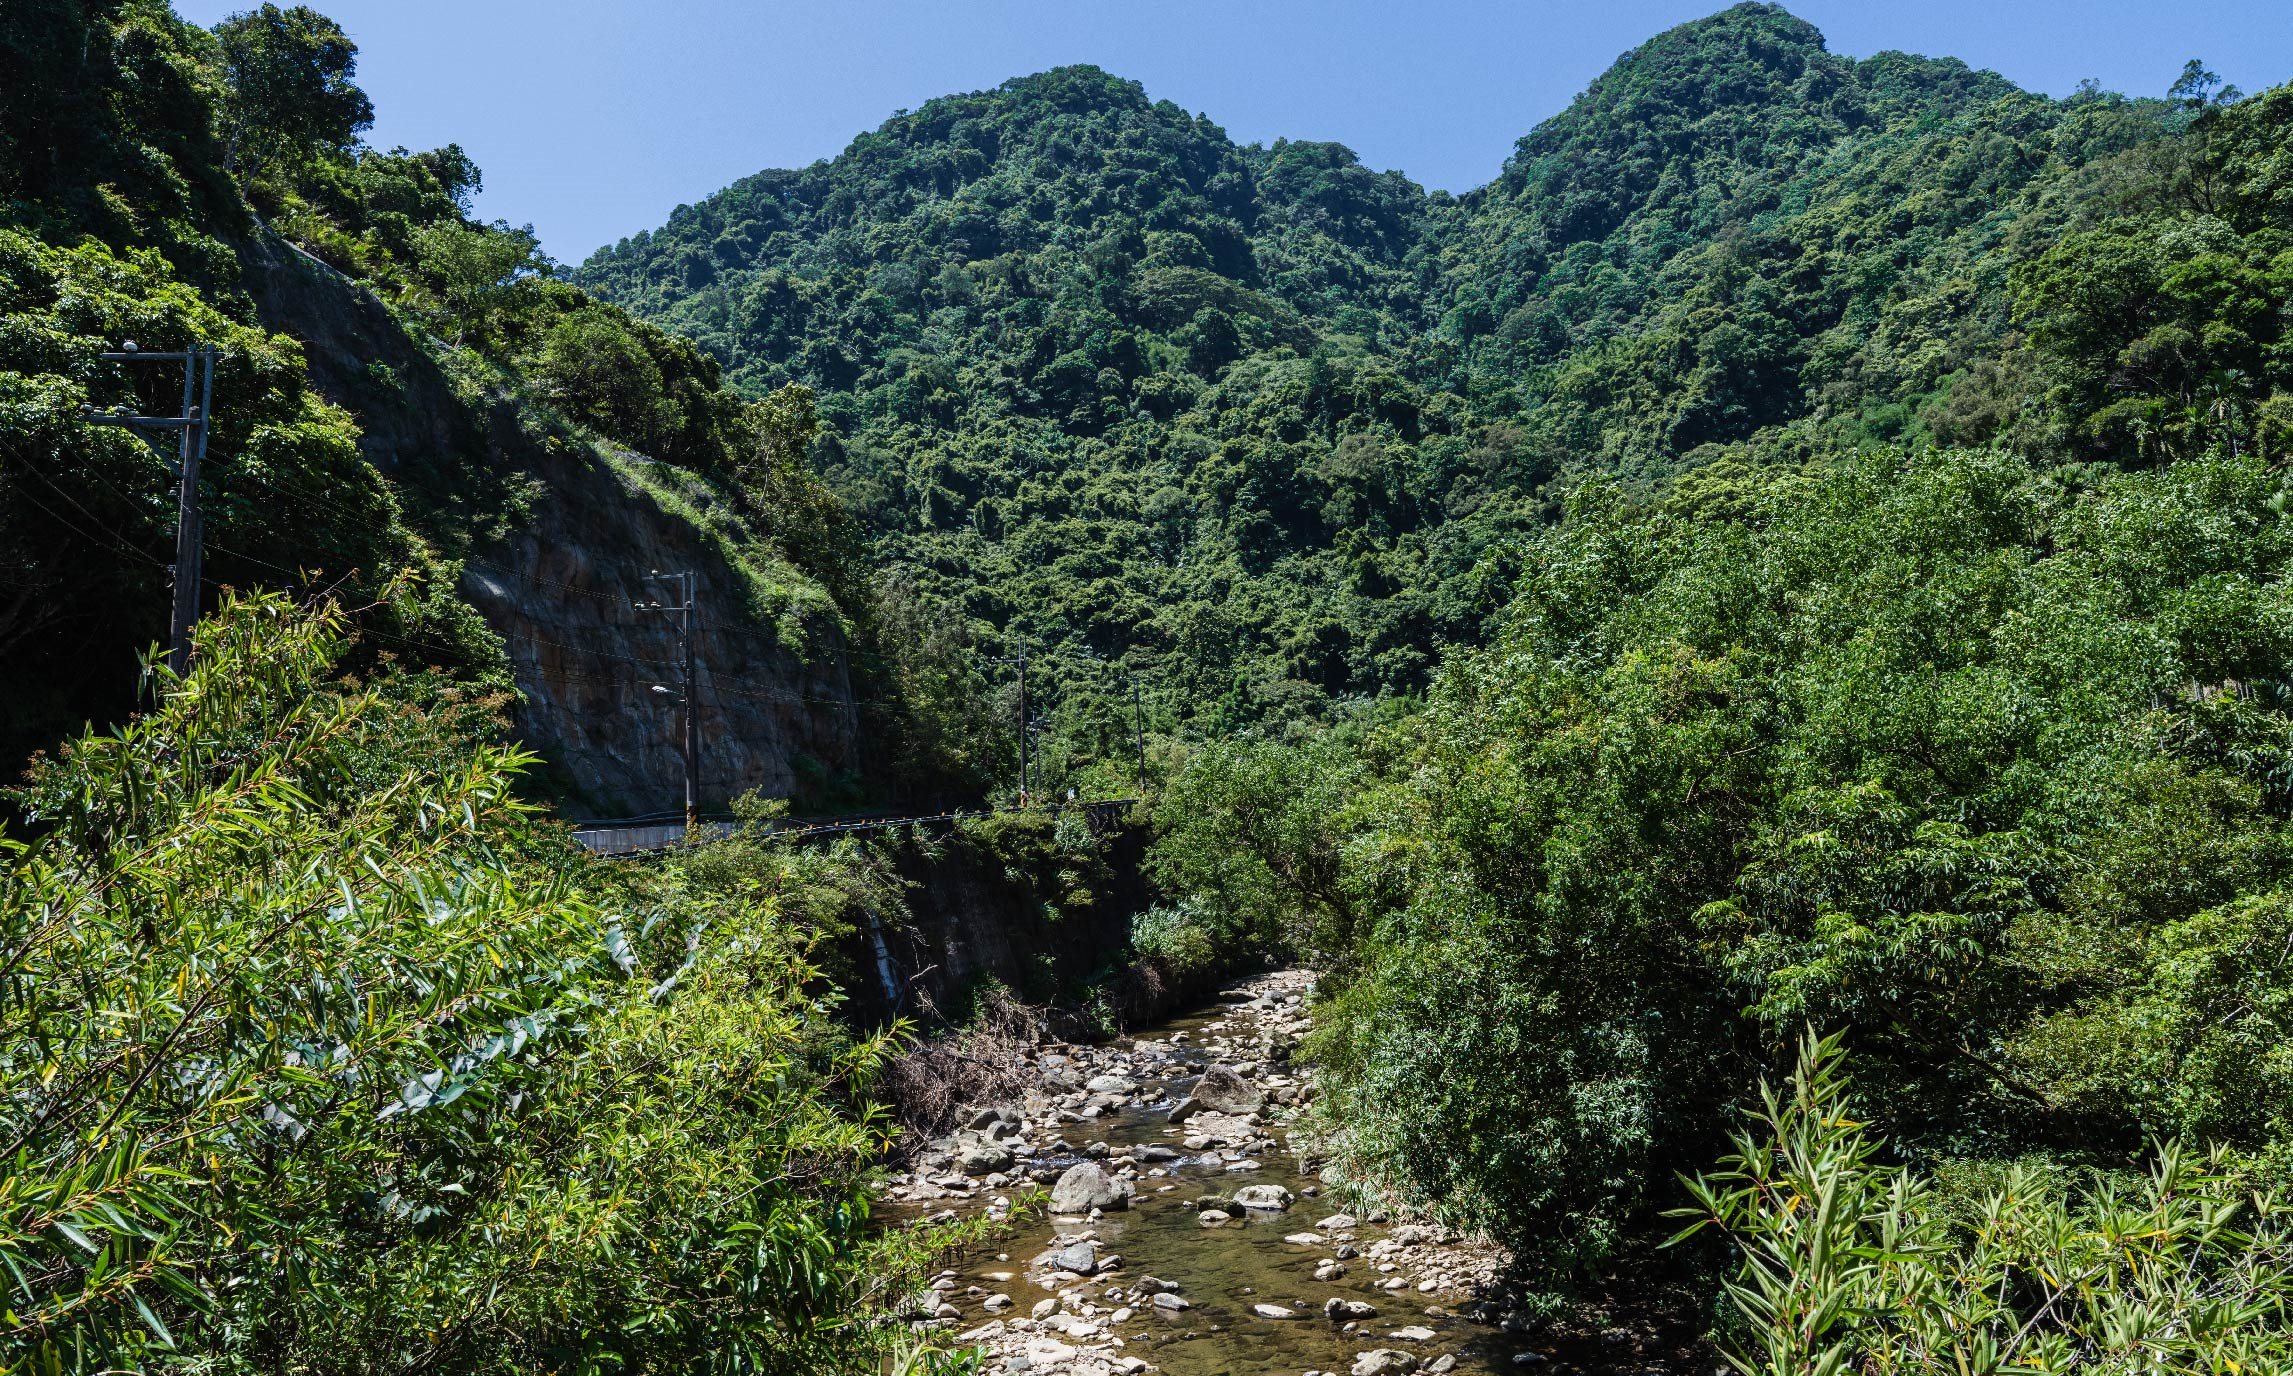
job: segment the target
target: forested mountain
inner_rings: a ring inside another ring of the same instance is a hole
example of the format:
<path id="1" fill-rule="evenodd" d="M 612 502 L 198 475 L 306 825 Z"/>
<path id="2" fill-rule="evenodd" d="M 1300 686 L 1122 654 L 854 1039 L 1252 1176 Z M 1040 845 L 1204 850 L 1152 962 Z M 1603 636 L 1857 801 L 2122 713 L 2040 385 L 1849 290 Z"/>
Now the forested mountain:
<path id="1" fill-rule="evenodd" d="M 1030 640 L 1050 667 L 1055 765 L 1119 752 L 1124 675 L 1147 683 L 1159 727 L 1214 732 L 1245 721 L 1325 714 L 1334 701 L 1419 690 L 1441 646 L 1475 639 L 1503 589 L 1515 540 L 1556 511 L 1556 492 L 1588 474 L 1648 481 L 1715 464 L 1780 461 L 1858 443 L 1980 442 L 2018 426 L 2053 459 L 2082 452 L 2062 416 L 2034 414 L 2008 274 L 2130 175 L 2127 152 L 2176 128 L 2185 107 L 2089 93 L 2057 102 L 1947 59 L 1835 57 L 1812 27 L 1772 6 L 1742 5 L 1644 44 L 1521 143 L 1495 182 L 1465 197 L 1432 196 L 1328 143 L 1237 147 L 1214 125 L 1093 68 L 1060 69 L 902 114 L 826 163 L 752 177 L 595 256 L 574 275 L 586 288 L 701 343 L 749 395 L 807 386 L 829 426 L 813 457 L 918 597 L 955 604 L 983 641 Z"/>
<path id="2" fill-rule="evenodd" d="M 1944 58 L 1842 58 L 1782 8 L 1742 3 L 1630 51 L 1470 195 L 1433 194 L 1328 142 L 1252 145 L 1095 67 L 1061 68 L 899 114 L 830 161 L 752 176 L 570 270 L 471 207 L 480 174 L 459 149 L 375 150 L 349 38 L 321 14 L 267 5 L 201 31 L 155 0 L 32 0 L 0 9 L 0 750 L 32 765 L 6 802 L 0 876 L 0 1263 L 0 1367 L 499 1371 L 928 1369 L 900 1296 L 928 1259 L 863 1227 L 889 1134 L 875 1082 L 898 1038 L 842 1024 L 837 961 L 903 919 L 910 880 L 881 850 L 798 850 L 771 825 L 790 805 L 1011 800 L 1024 649 L 1044 791 L 1145 792 L 1147 907 L 1085 990 L 1186 988 L 1275 960 L 1318 970 L 1303 1132 L 1335 1198 L 1465 1228 L 1511 1250 L 1516 1321 L 1562 1312 L 1575 1288 L 1655 1270 L 1760 1371 L 2280 1370 L 2293 1360 L 2293 1237 L 2271 1193 L 2293 1182 L 2293 482 L 2293 86 L 2240 97 L 2194 60 L 2164 98 L 2044 97 Z M 530 815 L 589 804 L 612 769 L 658 781 L 671 631 L 629 607 L 670 558 L 709 583 L 711 760 L 747 770 L 735 842 L 604 868 Z M 171 516 L 164 461 L 83 407 L 169 409 L 165 385 L 100 360 L 124 339 L 221 345 L 200 655 L 135 687 L 133 656 L 159 634 Z M 1038 930 L 1113 893 L 1090 827 L 1036 807 L 961 833 Z M 1672 1205 L 1747 1249 L 1690 1251 L 1661 1249 Z M 1730 1130 L 1799 1046 L 1800 1065 L 1709 1182 Z"/>
<path id="3" fill-rule="evenodd" d="M 1742 4 L 1631 51 L 1469 196 L 1429 196 L 1327 144 L 1248 146 L 1093 69 L 1066 69 L 927 104 L 807 170 L 756 176 L 591 259 L 576 279 L 711 350 L 741 389 L 807 389 L 830 424 L 813 457 L 870 532 L 887 572 L 962 609 L 982 640 L 1025 638 L 1052 664 L 1056 746 L 1082 761 L 1113 753 L 1121 673 L 1148 684 L 1158 728 L 1201 743 L 1162 796 L 1156 865 L 1174 904 L 1139 927 L 1140 946 L 1183 962 L 1287 948 L 1321 965 L 1332 1017 L 1315 1051 L 1323 1126 L 1346 1178 L 1579 1274 L 1627 1251 L 1802 1028 L 1845 1029 L 1864 1091 L 1905 1154 L 1958 1181 L 1964 1211 L 2010 1159 L 2121 1168 L 2151 1136 L 2220 1142 L 2249 1181 L 2282 1181 L 2288 1155 L 2282 962 L 2287 816 L 2285 449 L 2293 437 L 2293 89 L 2242 99 L 2193 61 L 2166 99 L 2035 95 L 1959 63 L 1891 53 L 1848 61 L 1782 9 Z M 1776 1335 L 1810 1365 L 1828 1348 Z"/>
<path id="4" fill-rule="evenodd" d="M 153 3 L 45 3 L 10 9 L 0 69 L 0 380 L 9 414 L 0 445 L 0 751 L 19 760 L 85 722 L 114 720 L 135 702 L 136 654 L 162 635 L 175 523 L 174 487 L 163 458 L 125 431 L 82 424 L 87 404 L 171 415 L 180 402 L 163 370 L 102 362 L 96 354 L 126 338 L 163 348 L 193 337 L 219 345 L 212 461 L 203 473 L 204 606 L 232 587 L 330 588 L 359 606 L 360 656 L 432 662 L 489 691 L 516 688 L 519 728 L 549 755 L 549 789 L 572 809 L 626 815 L 675 806 L 682 792 L 673 714 L 645 701 L 646 681 L 679 672 L 673 627 L 631 611 L 650 567 L 694 569 L 709 607 L 707 729 L 719 739 L 708 805 L 759 785 L 812 802 L 853 796 L 863 774 L 905 787 L 974 789 L 986 769 L 959 713 L 936 713 L 930 742 L 908 728 L 900 672 L 875 651 L 875 599 L 850 520 L 801 460 L 810 414 L 753 406 L 722 388 L 714 359 L 561 281 L 529 232 L 470 215 L 481 173 L 459 149 L 377 151 L 358 139 L 371 114 L 340 30 L 308 10 L 262 9 L 208 34 Z"/>

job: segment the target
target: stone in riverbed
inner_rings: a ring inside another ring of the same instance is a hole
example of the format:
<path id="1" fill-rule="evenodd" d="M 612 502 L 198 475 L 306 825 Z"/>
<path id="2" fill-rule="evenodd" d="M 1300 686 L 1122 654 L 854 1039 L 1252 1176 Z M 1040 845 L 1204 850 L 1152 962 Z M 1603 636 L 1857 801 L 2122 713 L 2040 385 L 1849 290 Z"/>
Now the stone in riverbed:
<path id="1" fill-rule="evenodd" d="M 1410 1325 L 1393 1331 L 1389 1336 L 1397 1339 L 1414 1342 L 1425 1342 L 1433 1340 L 1436 1335 L 1435 1331 L 1422 1325 Z"/>
<path id="2" fill-rule="evenodd" d="M 980 1143 L 966 1148 L 962 1153 L 959 1162 L 960 1167 L 967 1176 L 983 1176 L 1008 1170 L 1014 1162 L 1009 1149 L 990 1143 Z"/>
<path id="3" fill-rule="evenodd" d="M 1093 1209 L 1114 1210 L 1128 1209 L 1133 1189 L 1129 1182 L 1112 1178 L 1103 1167 L 1094 1162 L 1082 1162 L 1071 1167 L 1059 1177 L 1051 1192 L 1051 1211 L 1056 1214 L 1084 1214 Z"/>
<path id="4" fill-rule="evenodd" d="M 1085 1089 L 1091 1093 L 1129 1095 L 1135 1088 L 1134 1082 L 1123 1076 L 1111 1074 L 1104 1074 L 1093 1078 L 1086 1082 Z"/>
<path id="5" fill-rule="evenodd" d="M 1362 1301 L 1334 1297 L 1325 1302 L 1324 1315 L 1334 1321 L 1347 1319 L 1356 1320 L 1374 1317 L 1377 1312 L 1374 1306 Z"/>
<path id="6" fill-rule="evenodd" d="M 1246 1210 L 1270 1212 L 1279 1212 L 1287 1209 L 1295 1198 L 1291 1191 L 1281 1185 L 1260 1183 L 1244 1186 L 1234 1192 L 1232 1199 L 1234 1204 Z"/>
<path id="7" fill-rule="evenodd" d="M 1212 1227 L 1221 1225 L 1231 1220 L 1231 1215 L 1222 1210 L 1214 1209 L 1204 1209 L 1197 1214 L 1199 1225 L 1206 1227 Z"/>
<path id="8" fill-rule="evenodd" d="M 1289 1244 L 1309 1247 L 1320 1245 L 1325 1239 L 1321 1234 L 1308 1231 L 1285 1235 L 1284 1242 Z"/>
<path id="9" fill-rule="evenodd" d="M 1375 1349 L 1359 1353 L 1350 1370 L 1352 1376 L 1398 1376 L 1415 1371 L 1420 1363 L 1414 1355 L 1394 1349 Z"/>
<path id="10" fill-rule="evenodd" d="M 1153 1307 L 1168 1311 L 1181 1311 L 1191 1308 L 1190 1302 L 1175 1293 L 1165 1291 L 1155 1295 L 1152 1301 Z"/>
<path id="11" fill-rule="evenodd" d="M 1295 1311 L 1278 1305 L 1263 1303 L 1253 1305 L 1253 1311 L 1258 1317 L 1274 1320 L 1287 1320 L 1295 1317 Z"/>
<path id="12" fill-rule="evenodd" d="M 1170 1111 L 1169 1120 L 1175 1123 L 1206 1110 L 1242 1117 L 1256 1112 L 1264 1106 L 1264 1093 L 1245 1080 L 1233 1070 L 1222 1065 L 1213 1065 L 1205 1071 L 1187 1098 Z"/>
<path id="13" fill-rule="evenodd" d="M 1098 1257 L 1095 1245 L 1088 1241 L 1081 1241 L 1061 1249 L 1049 1259 L 1052 1269 L 1069 1271 L 1086 1276 L 1093 1274 L 1098 1268 Z"/>
<path id="14" fill-rule="evenodd" d="M 1349 1214 L 1340 1213 L 1332 1215 L 1321 1220 L 1315 1225 L 1317 1229 L 1325 1231 L 1348 1231 L 1358 1227 L 1356 1218 Z"/>

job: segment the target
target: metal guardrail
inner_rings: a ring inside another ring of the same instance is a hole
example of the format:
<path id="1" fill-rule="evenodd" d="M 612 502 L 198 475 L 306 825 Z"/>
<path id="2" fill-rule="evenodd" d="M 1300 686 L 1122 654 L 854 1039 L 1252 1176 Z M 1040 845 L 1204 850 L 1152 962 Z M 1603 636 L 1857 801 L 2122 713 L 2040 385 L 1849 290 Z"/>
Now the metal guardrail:
<path id="1" fill-rule="evenodd" d="M 686 843 L 686 829 L 683 821 L 657 822 L 646 819 L 631 819 L 611 825 L 576 826 L 572 834 L 575 842 L 600 855 L 617 856 L 653 853 Z M 963 819 L 1018 812 L 1019 808 L 950 811 L 897 817 L 852 817 L 777 826 L 769 834 L 779 839 L 797 841 L 937 824 L 952 824 Z M 1042 810 L 1055 814 L 1073 808 L 1101 821 L 1135 805 L 1141 800 L 1125 798 L 1063 804 Z M 739 832 L 737 823 L 704 820 L 699 827 L 699 842 L 725 839 Z"/>

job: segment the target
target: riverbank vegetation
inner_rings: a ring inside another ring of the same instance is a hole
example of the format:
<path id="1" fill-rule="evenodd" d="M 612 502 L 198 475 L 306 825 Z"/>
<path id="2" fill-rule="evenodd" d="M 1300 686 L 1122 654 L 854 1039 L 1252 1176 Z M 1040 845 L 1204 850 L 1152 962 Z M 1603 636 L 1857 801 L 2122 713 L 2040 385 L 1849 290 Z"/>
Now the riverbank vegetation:
<path id="1" fill-rule="evenodd" d="M 782 914 L 777 897 L 589 863 L 513 793 L 524 755 L 493 744 L 492 705 L 430 675 L 385 672 L 361 685 L 331 675 L 345 648 L 342 614 L 265 596 L 233 601 L 202 628 L 196 667 L 181 681 L 154 670 L 158 707 L 116 732 L 86 735 L 35 769 L 19 800 L 37 837 L 9 844 L 0 904 L 0 1063 L 14 1091 L 0 1109 L 0 1255 L 10 1278 L 7 1349 L 30 1370 L 141 1369 L 193 1357 L 245 1371 L 798 1371 L 864 1366 L 908 1336 L 891 1318 L 920 1258 L 913 1243 L 868 1234 L 866 1182 L 892 1131 L 870 1093 L 895 1049 L 894 1032 L 851 1032 L 812 963 L 811 925 Z"/>

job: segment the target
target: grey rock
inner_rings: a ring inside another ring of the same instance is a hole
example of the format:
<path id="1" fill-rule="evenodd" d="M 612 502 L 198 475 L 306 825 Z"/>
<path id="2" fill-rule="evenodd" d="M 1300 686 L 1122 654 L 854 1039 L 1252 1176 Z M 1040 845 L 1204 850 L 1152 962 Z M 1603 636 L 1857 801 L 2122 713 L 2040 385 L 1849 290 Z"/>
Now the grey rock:
<path id="1" fill-rule="evenodd" d="M 1225 1065 L 1213 1065 L 1206 1070 L 1186 1099 L 1169 1111 L 1169 1121 L 1178 1122 L 1206 1110 L 1238 1116 L 1247 1116 L 1261 1109 L 1265 1103 L 1264 1093 Z"/>
<path id="2" fill-rule="evenodd" d="M 1414 1355 L 1394 1349 L 1375 1349 L 1359 1353 L 1350 1370 L 1352 1376 L 1403 1376 L 1418 1369 L 1419 1361 Z"/>
<path id="3" fill-rule="evenodd" d="M 1093 1274 L 1098 1268 L 1098 1257 L 1095 1245 L 1088 1241 L 1082 1241 L 1061 1249 L 1051 1256 L 1050 1263 L 1054 1269 L 1069 1271 L 1086 1276 Z"/>
<path id="4" fill-rule="evenodd" d="M 1051 1210 L 1059 1214 L 1084 1214 L 1095 1208 L 1109 1211 L 1127 1209 L 1133 1193 L 1129 1182 L 1115 1179 L 1099 1164 L 1087 1161 L 1074 1165 L 1061 1175 L 1051 1191 Z"/>
<path id="5" fill-rule="evenodd" d="M 978 1143 L 965 1148 L 958 1159 L 959 1168 L 967 1175 L 980 1176 L 1006 1171 L 1013 1165 L 1012 1153 L 1006 1148 L 991 1143 Z"/>
<path id="6" fill-rule="evenodd" d="M 1167 1291 L 1155 1294 L 1152 1301 L 1154 1307 L 1169 1311 L 1181 1311 L 1191 1308 L 1190 1302 L 1175 1293 Z"/>
<path id="7" fill-rule="evenodd" d="M 1280 1212 L 1287 1209 L 1295 1198 L 1291 1191 L 1279 1184 L 1261 1183 L 1243 1186 L 1235 1191 L 1232 1197 L 1235 1205 L 1244 1209 L 1267 1212 Z"/>

